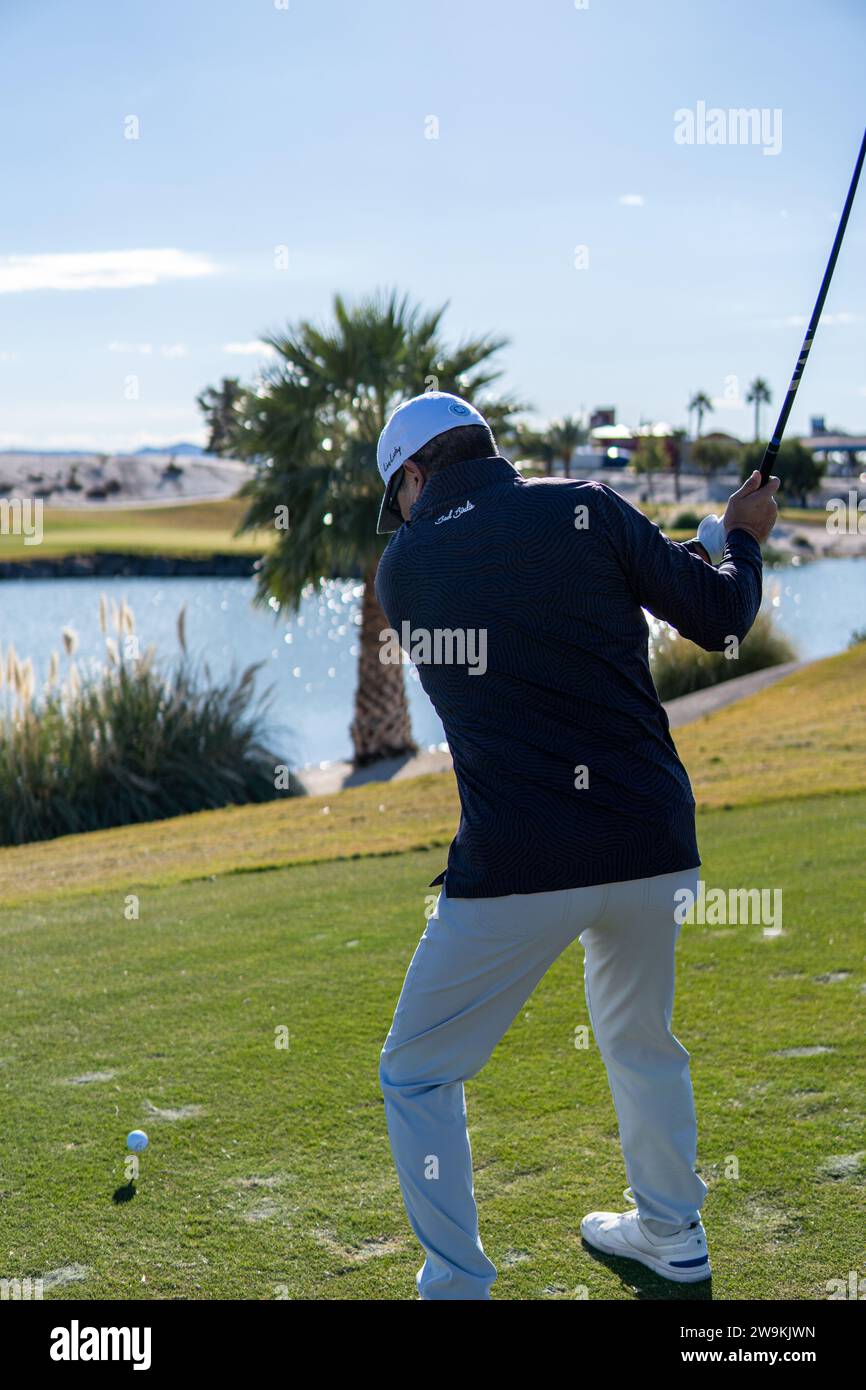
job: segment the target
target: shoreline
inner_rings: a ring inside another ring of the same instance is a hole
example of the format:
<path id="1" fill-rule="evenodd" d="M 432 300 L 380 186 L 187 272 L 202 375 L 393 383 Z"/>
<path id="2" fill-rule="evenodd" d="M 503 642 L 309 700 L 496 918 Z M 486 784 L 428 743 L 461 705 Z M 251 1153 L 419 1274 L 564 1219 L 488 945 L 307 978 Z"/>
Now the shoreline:
<path id="1" fill-rule="evenodd" d="M 374 782 L 391 782 L 453 770 L 450 751 L 425 751 L 412 755 L 380 760 L 362 768 L 356 768 L 349 761 L 336 761 L 326 764 L 307 764 L 295 768 L 294 773 L 309 795 L 326 795 Z M 813 664 L 809 661 L 794 660 L 724 681 L 662 703 L 672 729 L 681 728 L 762 690 L 782 679 Z"/>
<path id="2" fill-rule="evenodd" d="M 97 551 L 86 554 L 72 554 L 53 557 L 0 561 L 0 580 L 68 578 L 154 577 L 158 578 L 181 577 L 252 577 L 261 558 L 257 555 L 222 553 L 194 556 Z"/>
<path id="3" fill-rule="evenodd" d="M 224 553 L 180 555 L 109 551 L 95 551 L 54 556 L 0 560 L 0 580 L 151 577 L 161 578 L 182 577 L 248 578 L 253 576 L 262 558 L 261 554 Z M 786 535 L 778 536 L 765 563 L 767 572 L 771 573 L 775 563 L 787 564 L 795 557 L 804 564 L 821 559 L 848 559 L 866 555 L 866 534 L 827 538 L 824 545 L 814 543 L 804 546 Z M 347 579 L 358 576 L 342 575 Z"/>
<path id="4" fill-rule="evenodd" d="M 188 577 L 246 578 L 254 576 L 264 555 L 263 551 L 194 551 L 174 553 L 161 551 L 88 550 L 41 556 L 36 545 L 30 552 L 18 550 L 14 557 L 4 559 L 0 544 L 0 580 L 65 578 Z M 866 556 L 866 531 L 830 535 L 825 527 L 807 523 L 796 525 L 789 521 L 780 522 L 769 541 L 764 566 L 770 573 L 775 563 L 787 564 L 796 557 L 802 564 L 819 559 L 839 559 Z M 145 510 L 152 515 L 158 508 L 147 506 Z"/>

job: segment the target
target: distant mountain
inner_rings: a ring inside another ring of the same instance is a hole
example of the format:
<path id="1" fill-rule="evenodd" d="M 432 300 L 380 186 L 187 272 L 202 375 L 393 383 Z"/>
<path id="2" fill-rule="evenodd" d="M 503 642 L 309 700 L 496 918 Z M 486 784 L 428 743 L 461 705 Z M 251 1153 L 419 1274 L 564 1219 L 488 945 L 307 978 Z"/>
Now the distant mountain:
<path id="1" fill-rule="evenodd" d="M 157 447 L 146 447 L 135 451 L 136 456 L 144 456 L 156 454 L 169 454 L 177 456 L 185 456 L 194 457 L 207 456 L 207 451 L 200 446 L 186 442 L 181 442 L 176 444 Z"/>
<path id="2" fill-rule="evenodd" d="M 31 457 L 50 458 L 54 457 L 71 458 L 91 458 L 101 453 L 111 457 L 141 457 L 157 455 L 168 455 L 205 458 L 212 457 L 200 446 L 184 441 L 174 444 L 156 447 L 151 446 L 131 451 L 103 450 L 10 448 L 0 451 L 0 457 L 11 455 L 22 457 Z"/>
<path id="3" fill-rule="evenodd" d="M 20 457 L 49 458 L 53 457 L 64 458 L 91 458 L 95 456 L 97 451 L 67 450 L 53 450 L 18 448 L 0 449 L 0 457 L 7 457 L 11 456 Z"/>

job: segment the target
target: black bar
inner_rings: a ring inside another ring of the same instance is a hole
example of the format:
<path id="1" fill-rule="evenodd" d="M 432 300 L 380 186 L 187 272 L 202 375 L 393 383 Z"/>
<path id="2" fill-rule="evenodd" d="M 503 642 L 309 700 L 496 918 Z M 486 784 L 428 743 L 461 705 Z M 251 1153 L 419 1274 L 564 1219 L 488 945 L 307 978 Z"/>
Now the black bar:
<path id="1" fill-rule="evenodd" d="M 456 1318 L 473 1345 L 483 1324 L 479 1355 L 488 1371 L 498 1369 L 496 1357 L 507 1357 L 516 1337 L 542 1337 L 545 1357 L 561 1338 L 564 1356 L 580 1357 L 584 1348 L 611 1359 L 618 1373 L 659 1377 L 675 1367 L 689 1368 L 700 1377 L 705 1365 L 805 1365 L 826 1385 L 833 1375 L 848 1374 L 862 1348 L 862 1312 L 851 1304 L 866 1300 L 866 1279 L 849 1270 L 825 1296 L 810 1300 L 725 1300 L 694 1286 L 682 1298 L 674 1287 L 670 1299 L 641 1299 L 629 1288 L 624 1300 L 594 1300 L 582 1288 L 553 1307 L 544 1300 L 506 1302 L 509 1312 L 471 1308 L 449 1314 L 401 1313 L 395 1302 L 354 1300 L 217 1302 L 160 1301 L 85 1302 L 74 1300 L 3 1304 L 2 1323 L 7 1362 L 13 1359 L 18 1379 L 39 1373 L 39 1383 L 86 1377 L 90 1384 L 129 1376 L 133 1384 L 145 1383 L 148 1371 L 163 1385 L 167 1375 L 200 1386 L 212 1378 L 256 1383 L 266 1372 L 281 1388 L 297 1377 L 300 1367 L 311 1360 L 332 1377 L 343 1358 L 354 1381 L 364 1357 L 433 1369 L 442 1353 L 446 1375 L 454 1372 L 453 1352 L 441 1352 L 446 1329 L 451 1336 L 456 1324 L 438 1322 L 439 1317 Z M 117 1329 L 119 1357 L 109 1356 L 108 1330 Z M 490 1336 L 501 1316 L 500 1348 Z"/>

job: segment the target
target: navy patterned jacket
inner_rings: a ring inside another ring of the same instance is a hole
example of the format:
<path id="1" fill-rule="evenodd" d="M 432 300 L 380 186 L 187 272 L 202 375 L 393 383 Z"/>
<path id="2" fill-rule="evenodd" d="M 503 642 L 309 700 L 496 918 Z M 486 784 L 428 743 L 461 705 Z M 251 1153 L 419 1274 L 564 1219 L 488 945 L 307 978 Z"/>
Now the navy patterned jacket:
<path id="1" fill-rule="evenodd" d="M 685 545 L 675 543 L 607 485 L 592 480 L 524 479 L 506 459 L 496 456 L 451 465 L 427 481 L 407 523 L 394 533 L 380 561 L 375 590 L 389 622 L 410 654 L 446 732 L 460 796 L 461 817 L 443 877 L 449 897 L 478 897 L 541 892 L 658 875 L 699 866 L 692 790 L 650 675 L 645 609 L 706 650 L 722 650 L 731 637 L 743 640 L 760 609 L 762 564 L 759 544 L 744 531 L 731 531 L 722 565 L 714 569 Z"/>

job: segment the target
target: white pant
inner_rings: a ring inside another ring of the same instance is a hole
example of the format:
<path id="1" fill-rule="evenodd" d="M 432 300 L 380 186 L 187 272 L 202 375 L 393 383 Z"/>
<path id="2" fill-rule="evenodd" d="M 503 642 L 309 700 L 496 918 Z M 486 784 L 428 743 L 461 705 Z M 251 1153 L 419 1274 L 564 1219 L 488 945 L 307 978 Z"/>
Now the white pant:
<path id="1" fill-rule="evenodd" d="M 380 1075 L 392 1148 L 410 1222 L 427 1255 L 417 1283 L 424 1300 L 486 1299 L 497 1272 L 480 1245 L 462 1082 L 477 1074 L 549 966 L 577 936 L 585 949 L 585 989 L 593 1033 L 604 1061 L 617 1114 L 627 1175 L 642 1220 L 657 1234 L 667 1234 L 696 1219 L 707 1189 L 696 1173 L 696 1124 L 687 1053 L 671 1032 L 675 947 L 680 928 L 674 917 L 676 889 L 697 889 L 698 869 L 644 879 L 555 892 L 476 899 L 448 899 L 444 888 L 413 957 L 381 1057 Z"/>

